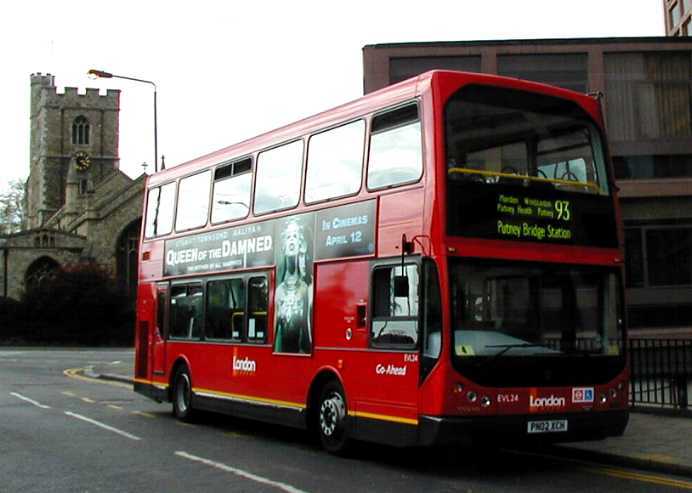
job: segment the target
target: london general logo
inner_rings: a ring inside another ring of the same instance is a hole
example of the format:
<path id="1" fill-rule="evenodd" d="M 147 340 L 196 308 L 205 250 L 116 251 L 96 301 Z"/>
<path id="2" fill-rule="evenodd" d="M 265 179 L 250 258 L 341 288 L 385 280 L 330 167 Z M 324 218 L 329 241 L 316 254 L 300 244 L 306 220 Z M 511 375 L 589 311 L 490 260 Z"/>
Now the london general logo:
<path id="1" fill-rule="evenodd" d="M 572 388 L 572 403 L 594 403 L 594 388 L 588 388 Z"/>

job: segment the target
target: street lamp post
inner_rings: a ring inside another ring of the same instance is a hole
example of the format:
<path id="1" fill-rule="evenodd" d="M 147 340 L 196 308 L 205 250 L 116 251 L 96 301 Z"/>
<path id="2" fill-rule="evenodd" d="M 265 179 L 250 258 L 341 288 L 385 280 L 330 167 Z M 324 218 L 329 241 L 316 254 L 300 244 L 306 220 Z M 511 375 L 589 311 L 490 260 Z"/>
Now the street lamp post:
<path id="1" fill-rule="evenodd" d="M 157 85 L 152 81 L 126 76 L 117 75 L 100 70 L 91 69 L 86 73 L 90 76 L 97 78 L 115 78 L 149 84 L 153 86 L 154 92 L 154 145 L 155 160 L 154 158 L 155 173 L 158 171 L 158 160 L 157 137 Z"/>

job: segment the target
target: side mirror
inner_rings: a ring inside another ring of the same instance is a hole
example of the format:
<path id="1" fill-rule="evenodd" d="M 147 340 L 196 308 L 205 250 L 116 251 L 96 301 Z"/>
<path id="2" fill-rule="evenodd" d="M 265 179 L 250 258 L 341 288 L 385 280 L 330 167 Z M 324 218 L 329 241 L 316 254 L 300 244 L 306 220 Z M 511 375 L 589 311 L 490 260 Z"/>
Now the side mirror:
<path id="1" fill-rule="evenodd" d="M 409 297 L 409 280 L 407 276 L 402 276 L 398 275 L 394 277 L 394 297 Z"/>

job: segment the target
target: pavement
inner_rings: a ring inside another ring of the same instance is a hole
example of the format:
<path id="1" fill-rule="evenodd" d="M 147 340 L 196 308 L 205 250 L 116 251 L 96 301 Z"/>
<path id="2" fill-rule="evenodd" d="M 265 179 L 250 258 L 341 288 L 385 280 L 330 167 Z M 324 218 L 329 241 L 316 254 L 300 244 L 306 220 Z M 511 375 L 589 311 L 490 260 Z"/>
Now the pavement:
<path id="1" fill-rule="evenodd" d="M 552 446 L 536 452 L 574 460 L 607 465 L 640 469 L 666 474 L 671 474 L 688 477 L 692 477 L 692 414 L 678 416 L 653 408 L 641 410 L 633 410 L 630 414 L 629 424 L 623 436 L 599 441 L 566 443 Z M 133 384 L 133 370 L 129 361 L 118 362 L 89 366 L 84 371 L 84 375 L 88 377 Z"/>

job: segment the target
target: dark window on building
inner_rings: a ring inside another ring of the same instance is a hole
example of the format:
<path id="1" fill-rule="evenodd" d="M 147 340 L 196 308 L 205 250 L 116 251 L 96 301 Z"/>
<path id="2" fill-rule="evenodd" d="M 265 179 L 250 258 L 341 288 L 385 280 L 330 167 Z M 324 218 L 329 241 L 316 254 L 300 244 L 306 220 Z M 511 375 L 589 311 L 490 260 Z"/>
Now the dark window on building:
<path id="1" fill-rule="evenodd" d="M 199 339 L 202 333 L 204 303 L 203 305 L 203 291 L 200 283 L 193 284 L 179 285 L 172 286 L 170 300 L 170 329 L 169 334 L 171 338 L 188 339 Z"/>
<path id="2" fill-rule="evenodd" d="M 652 226 L 630 227 L 625 229 L 625 244 L 627 287 L 676 286 L 685 285 L 692 286 L 692 226 L 688 225 L 680 226 L 668 226 L 650 225 Z"/>
<path id="3" fill-rule="evenodd" d="M 650 286 L 692 285 L 692 228 L 666 228 L 664 229 L 647 229 L 646 234 L 646 245 L 648 280 Z"/>
<path id="4" fill-rule="evenodd" d="M 501 55 L 497 57 L 498 69 L 498 74 L 549 84 L 581 92 L 587 92 L 588 88 L 587 59 L 587 54 L 532 54 L 530 55 Z"/>
<path id="5" fill-rule="evenodd" d="M 626 279 L 627 287 L 642 287 L 645 281 L 644 276 L 644 256 L 642 234 L 641 228 L 627 228 L 625 231 L 625 247 L 626 269 Z"/>
<path id="6" fill-rule="evenodd" d="M 78 116 L 74 121 L 72 127 L 72 144 L 77 145 L 89 145 L 89 138 L 90 128 L 88 120 L 83 116 Z"/>
<path id="7" fill-rule="evenodd" d="M 615 175 L 617 179 L 649 179 L 683 177 L 692 177 L 692 155 L 665 155 L 653 156 L 650 155 L 646 156 L 621 156 L 612 158 L 615 170 Z"/>
<path id="8" fill-rule="evenodd" d="M 394 290 L 395 276 L 402 276 L 402 267 L 398 266 L 377 267 L 373 273 L 373 308 L 371 340 L 376 346 L 404 346 L 413 347 L 418 341 L 418 287 L 419 283 L 417 266 L 409 263 L 403 270 L 408 282 L 408 296 L 397 297 Z"/>
<path id="9" fill-rule="evenodd" d="M 671 8 L 669 12 L 671 25 L 671 28 L 675 28 L 679 25 L 681 18 L 680 4 L 678 3 L 674 4 L 672 8 Z"/>
<path id="10" fill-rule="evenodd" d="M 607 119 L 610 141 L 635 141 L 665 138 L 682 138 L 692 136 L 692 117 L 690 93 L 690 80 L 692 75 L 690 51 L 677 52 L 637 53 L 605 54 Z"/>
<path id="11" fill-rule="evenodd" d="M 440 69 L 473 72 L 481 72 L 481 56 L 439 56 L 437 57 L 399 57 L 390 59 L 389 68 L 389 77 L 390 83 L 396 83 L 418 75 L 427 71 L 435 69 Z"/>

